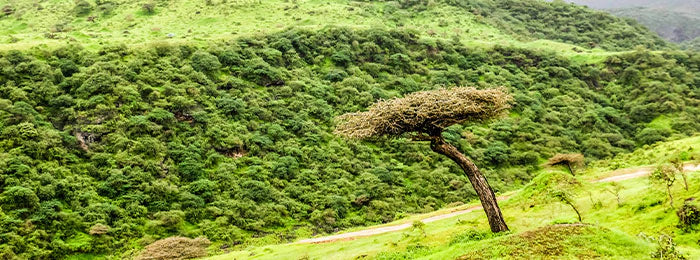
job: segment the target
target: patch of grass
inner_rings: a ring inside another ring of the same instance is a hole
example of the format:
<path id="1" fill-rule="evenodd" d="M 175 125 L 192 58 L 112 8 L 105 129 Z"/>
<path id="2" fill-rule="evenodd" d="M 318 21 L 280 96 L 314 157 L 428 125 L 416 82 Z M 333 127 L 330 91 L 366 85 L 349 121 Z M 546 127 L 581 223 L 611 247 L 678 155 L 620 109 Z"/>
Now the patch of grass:
<path id="1" fill-rule="evenodd" d="M 88 254 L 78 254 L 76 255 L 66 256 L 66 259 L 69 260 L 91 260 L 106 259 L 106 257 L 102 255 Z"/>
<path id="2" fill-rule="evenodd" d="M 466 232 L 459 234 L 450 240 L 450 245 L 454 245 L 454 244 L 471 242 L 484 240 L 485 239 L 489 239 L 503 234 L 501 233 L 493 233 L 489 231 L 471 230 L 466 231 Z"/>
<path id="3" fill-rule="evenodd" d="M 675 118 L 674 116 L 664 115 L 660 115 L 649 123 L 647 125 L 648 127 L 658 129 L 666 129 L 671 130 L 671 125 Z"/>
<path id="4" fill-rule="evenodd" d="M 550 40 L 524 40 L 483 22 L 482 18 L 463 8 L 437 3 L 422 11 L 398 9 L 394 2 L 333 0 L 329 1 L 295 1 L 277 0 L 255 1 L 213 1 L 210 6 L 201 1 L 161 1 L 154 5 L 154 13 L 146 14 L 143 10 L 144 2 L 131 0 L 115 0 L 109 2 L 114 6 L 108 14 L 96 7 L 85 17 L 74 17 L 72 2 L 60 1 L 47 1 L 37 6 L 30 2 L 12 3 L 18 11 L 15 15 L 0 20 L 0 44 L 0 49 L 25 49 L 43 45 L 54 47 L 70 43 L 82 45 L 89 49 L 98 49 L 107 44 L 122 44 L 137 46 L 164 40 L 173 43 L 206 44 L 212 41 L 225 41 L 240 37 L 246 37 L 272 33 L 291 28 L 319 29 L 328 26 L 338 26 L 359 29 L 390 29 L 401 28 L 416 31 L 427 39 L 457 40 L 470 46 L 488 46 L 501 45 L 549 51 L 572 58 L 577 63 L 599 62 L 612 53 L 599 49 L 589 49 Z M 52 32 L 57 25 L 61 25 L 66 31 Z M 96 18 L 91 22 L 85 20 L 88 16 Z"/>
<path id="5" fill-rule="evenodd" d="M 645 146 L 631 153 L 621 154 L 609 160 L 604 160 L 592 162 L 587 166 L 586 173 L 587 177 L 598 178 L 604 177 L 611 172 L 608 171 L 624 168 L 654 165 L 660 162 L 666 161 L 676 156 L 680 156 L 685 161 L 691 161 L 700 162 L 700 135 L 692 137 Z M 664 120 L 656 121 L 659 125 Z"/>
<path id="6" fill-rule="evenodd" d="M 473 259 L 494 259 L 505 258 L 510 259 L 567 258 L 587 259 L 605 257 L 631 258 L 647 256 L 650 251 L 650 246 L 640 242 L 630 236 L 604 228 L 591 225 L 577 224 L 558 224 L 544 227 L 487 241 L 466 247 L 465 254 L 457 258 L 462 260 Z"/>

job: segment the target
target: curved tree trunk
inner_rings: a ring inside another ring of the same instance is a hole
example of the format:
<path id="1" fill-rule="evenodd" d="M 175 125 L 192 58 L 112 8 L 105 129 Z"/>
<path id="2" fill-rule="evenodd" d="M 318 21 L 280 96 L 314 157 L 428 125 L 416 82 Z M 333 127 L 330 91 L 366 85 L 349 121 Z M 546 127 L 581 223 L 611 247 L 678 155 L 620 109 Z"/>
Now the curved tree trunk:
<path id="1" fill-rule="evenodd" d="M 464 155 L 454 146 L 448 143 L 440 136 L 431 136 L 431 149 L 436 152 L 444 155 L 448 157 L 458 164 L 466 174 L 474 189 L 478 195 L 489 222 L 490 227 L 492 232 L 500 232 L 509 230 L 504 220 L 495 195 L 487 181 L 483 175 L 473 162 Z"/>
<path id="2" fill-rule="evenodd" d="M 574 177 L 575 175 L 575 174 L 574 170 L 571 165 L 571 163 L 566 163 L 567 166 L 570 171 L 570 172 Z"/>

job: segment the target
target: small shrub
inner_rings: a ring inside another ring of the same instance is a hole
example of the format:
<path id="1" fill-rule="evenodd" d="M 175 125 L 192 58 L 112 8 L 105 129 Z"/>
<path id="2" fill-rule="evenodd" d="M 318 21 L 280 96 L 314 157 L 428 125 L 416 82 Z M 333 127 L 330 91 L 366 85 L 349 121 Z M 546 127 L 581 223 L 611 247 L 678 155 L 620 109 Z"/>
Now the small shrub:
<path id="1" fill-rule="evenodd" d="M 177 236 L 179 237 L 171 237 L 159 240 L 147 246 L 136 259 L 139 260 L 167 260 L 174 259 L 178 260 L 183 259 L 187 259 L 203 257 L 207 255 L 206 247 L 212 243 L 207 238 L 199 237 L 193 239 Z"/>
<path id="2" fill-rule="evenodd" d="M 644 233 L 640 233 L 638 236 L 650 242 L 656 243 L 657 247 L 655 251 L 650 254 L 652 259 L 678 260 L 688 259 L 684 254 L 676 249 L 676 245 L 673 240 L 671 236 L 665 234 L 659 235 L 658 239 L 654 237 L 645 235 Z"/>
<path id="3" fill-rule="evenodd" d="M 221 64 L 217 57 L 207 52 L 203 51 L 196 51 L 192 56 L 192 66 L 195 70 L 208 73 L 213 72 L 217 70 L 221 67 Z"/>
<path id="4" fill-rule="evenodd" d="M 15 9 L 10 5 L 4 5 L 1 10 L 3 15 L 5 16 L 9 16 L 13 14 L 15 11 Z"/>
<path id="5" fill-rule="evenodd" d="M 146 3 L 142 5 L 142 9 L 145 14 L 154 14 L 155 12 L 155 5 L 152 3 Z"/>
<path id="6" fill-rule="evenodd" d="M 179 210 L 173 210 L 171 211 L 164 211 L 158 212 L 154 214 L 154 218 L 158 220 L 158 225 L 165 228 L 166 230 L 170 230 L 172 231 L 177 230 L 184 221 L 185 213 Z"/>
<path id="7" fill-rule="evenodd" d="M 465 243 L 474 241 L 478 241 L 486 239 L 489 239 L 501 234 L 502 233 L 497 233 L 487 232 L 476 230 L 468 230 L 467 232 L 459 234 L 450 241 L 450 245 L 453 245 L 459 243 Z"/>
<path id="8" fill-rule="evenodd" d="M 686 199 L 684 203 L 680 209 L 678 209 L 677 214 L 679 218 L 679 222 L 678 227 L 682 229 L 683 231 L 688 232 L 694 230 L 697 225 L 700 224 L 700 206 L 698 202 L 694 198 Z"/>
<path id="9" fill-rule="evenodd" d="M 83 16 L 88 14 L 92 12 L 93 6 L 88 2 L 84 0 L 77 0 L 74 9 L 75 14 L 79 16 Z"/>

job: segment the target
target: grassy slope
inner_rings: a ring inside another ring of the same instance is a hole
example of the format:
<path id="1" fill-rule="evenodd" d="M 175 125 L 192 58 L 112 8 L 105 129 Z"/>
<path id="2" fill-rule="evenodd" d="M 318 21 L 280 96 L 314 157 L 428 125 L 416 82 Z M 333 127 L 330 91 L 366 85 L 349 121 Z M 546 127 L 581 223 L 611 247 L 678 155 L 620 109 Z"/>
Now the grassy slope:
<path id="1" fill-rule="evenodd" d="M 451 259 L 465 255 L 476 257 L 498 257 L 525 248 L 543 256 L 554 253 L 547 246 L 552 242 L 540 237 L 530 241 L 541 242 L 530 244 L 518 241 L 528 238 L 529 234 L 547 230 L 547 226 L 558 223 L 570 223 L 576 221 L 576 216 L 569 206 L 559 203 L 541 203 L 531 200 L 527 190 L 500 204 L 512 232 L 507 236 L 455 243 L 456 238 L 466 233 L 488 234 L 488 226 L 482 211 L 476 211 L 459 216 L 426 224 L 425 228 L 426 236 L 416 229 L 324 244 L 289 244 L 252 247 L 209 258 L 213 260 L 226 259 L 304 259 L 352 259 L 363 255 L 385 259 Z M 576 191 L 576 203 L 582 212 L 584 222 L 594 225 L 581 232 L 563 233 L 557 241 L 578 249 L 559 251 L 564 257 L 603 256 L 617 259 L 646 258 L 653 249 L 653 244 L 638 238 L 637 234 L 657 235 L 661 233 L 674 234 L 680 250 L 695 258 L 700 257 L 700 248 L 697 243 L 700 238 L 700 233 L 681 233 L 675 226 L 678 221 L 674 211 L 669 206 L 662 188 L 649 183 L 646 177 L 619 182 L 622 187 L 621 196 L 622 204 L 618 206 L 615 197 L 607 191 L 611 183 L 589 183 L 585 181 L 605 176 L 611 164 L 626 162 L 625 166 L 642 165 L 665 159 L 670 155 L 679 153 L 700 147 L 700 136 L 655 145 L 608 161 L 593 163 L 579 179 L 585 184 Z M 676 205 L 680 205 L 686 197 L 700 197 L 700 173 L 690 174 L 689 191 L 685 191 L 679 182 L 673 190 Z M 409 223 L 415 220 L 469 206 L 465 205 L 457 208 L 443 210 L 425 215 L 412 216 L 390 224 Z M 533 246 L 545 247 L 532 249 Z"/>
<path id="2" fill-rule="evenodd" d="M 179 0 L 162 2 L 156 6 L 154 14 L 146 14 L 142 9 L 142 2 L 130 0 L 115 0 L 116 6 L 110 14 L 103 14 L 96 6 L 90 15 L 76 16 L 73 9 L 73 4 L 65 1 L 50 1 L 41 3 L 41 11 L 30 2 L 16 1 L 13 5 L 17 11 L 9 17 L 0 18 L 0 37 L 0 49 L 24 49 L 39 45 L 52 46 L 65 43 L 78 43 L 94 50 L 105 44 L 122 43 L 132 45 L 161 41 L 197 43 L 203 44 L 212 40 L 224 40 L 236 37 L 270 33 L 290 28 L 319 28 L 331 25 L 358 28 L 404 28 L 416 30 L 428 38 L 434 37 L 454 39 L 459 38 L 464 44 L 489 46 L 498 44 L 553 51 L 581 62 L 595 62 L 615 53 L 597 49 L 589 49 L 549 40 L 519 41 L 491 26 L 477 21 L 477 17 L 464 9 L 443 4 L 436 4 L 425 11 L 415 13 L 395 7 L 393 3 L 338 0 L 325 1 L 311 0 L 293 2 L 282 0 L 250 1 L 228 1 L 214 0 L 212 5 L 206 5 L 204 1 L 189 1 Z M 59 24 L 64 24 L 68 31 L 55 33 L 57 39 L 49 39 L 44 36 Z M 96 16 L 95 22 L 86 21 L 89 16 Z M 170 33 L 175 35 L 168 39 Z"/>

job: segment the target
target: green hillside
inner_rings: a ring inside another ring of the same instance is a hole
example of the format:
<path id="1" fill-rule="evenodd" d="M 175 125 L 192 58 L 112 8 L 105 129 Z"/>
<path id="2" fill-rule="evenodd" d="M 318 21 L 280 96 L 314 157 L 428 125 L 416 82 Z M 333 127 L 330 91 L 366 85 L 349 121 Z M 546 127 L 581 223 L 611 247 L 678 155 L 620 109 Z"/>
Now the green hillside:
<path id="1" fill-rule="evenodd" d="M 99 0 L 95 1 L 81 0 L 77 1 L 11 1 L 3 7 L 4 15 L 0 19 L 0 42 L 4 48 L 24 48 L 44 44 L 51 46 L 60 43 L 78 43 L 95 48 L 116 43 L 136 44 L 160 40 L 167 40 L 172 42 L 205 43 L 213 39 L 230 39 L 240 36 L 252 36 L 277 32 L 289 28 L 320 29 L 330 24 L 363 29 L 375 28 L 380 29 L 399 28 L 413 30 L 427 36 L 451 39 L 456 38 L 469 42 L 491 45 L 496 44 L 522 45 L 568 52 L 573 52 L 570 46 L 542 40 L 550 40 L 577 45 L 587 48 L 600 47 L 607 50 L 622 50 L 641 45 L 651 48 L 661 48 L 666 45 L 660 38 L 642 27 L 597 11 L 562 3 L 549 4 L 540 1 L 528 0 L 513 2 L 504 0 L 452 1 L 405 0 L 399 1 L 352 1 L 344 0 L 322 1 L 315 0 L 297 1 L 270 0 L 266 1 L 245 0 L 167 1 Z"/>
<path id="2" fill-rule="evenodd" d="M 647 176 L 613 183 L 588 183 L 592 180 L 615 173 L 607 170 L 607 166 L 626 162 L 628 167 L 643 165 L 646 160 L 658 161 L 700 145 L 700 137 L 695 137 L 651 146 L 614 159 L 598 161 L 588 167 L 584 173 L 572 178 L 569 173 L 551 169 L 545 170 L 529 184 L 501 204 L 512 231 L 506 234 L 493 234 L 489 232 L 483 211 L 475 211 L 422 225 L 414 225 L 408 229 L 371 236 L 319 244 L 289 244 L 242 247 L 229 253 L 207 258 L 213 260 L 240 259 L 392 259 L 587 259 L 595 258 L 612 259 L 647 259 L 661 247 L 657 241 L 660 233 L 672 236 L 677 249 L 689 259 L 700 257 L 700 248 L 697 244 L 698 233 L 683 231 L 677 227 L 679 220 L 675 212 L 664 198 L 663 187 L 649 182 Z M 558 185 L 569 189 L 576 205 L 581 213 L 585 224 L 579 224 L 575 213 L 570 206 L 547 197 L 548 190 Z M 682 184 L 676 184 L 673 191 L 678 205 L 687 197 L 697 197 L 700 183 L 700 172 L 689 173 L 690 191 L 685 191 Z M 469 207 L 474 203 L 422 215 L 412 216 L 387 225 L 413 223 L 431 216 Z M 620 203 L 618 203 L 615 190 L 619 191 Z"/>
<path id="3" fill-rule="evenodd" d="M 446 158 L 430 151 L 427 143 L 412 142 L 407 138 L 381 139 L 370 142 L 343 139 L 333 134 L 336 115 L 365 110 L 372 103 L 418 91 L 471 85 L 480 89 L 504 86 L 514 98 L 507 118 L 450 126 L 442 136 L 467 155 L 483 170 L 496 193 L 520 189 L 542 173 L 542 163 L 556 153 L 582 153 L 590 164 L 658 144 L 695 135 L 700 131 L 700 53 L 676 49 L 640 25 L 600 12 L 562 2 L 486 0 L 466 1 L 81 1 L 11 1 L 1 4 L 0 50 L 0 259 L 132 258 L 155 241 L 173 236 L 203 237 L 212 242 L 212 253 L 291 241 L 313 235 L 390 222 L 412 214 L 430 212 L 478 198 L 462 170 Z M 602 224 L 574 232 L 608 234 L 608 239 L 621 239 L 620 249 L 629 246 L 649 247 Z M 691 148 L 683 160 L 697 158 Z M 527 224 L 520 231 L 543 226 Z"/>

